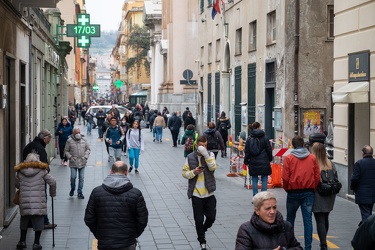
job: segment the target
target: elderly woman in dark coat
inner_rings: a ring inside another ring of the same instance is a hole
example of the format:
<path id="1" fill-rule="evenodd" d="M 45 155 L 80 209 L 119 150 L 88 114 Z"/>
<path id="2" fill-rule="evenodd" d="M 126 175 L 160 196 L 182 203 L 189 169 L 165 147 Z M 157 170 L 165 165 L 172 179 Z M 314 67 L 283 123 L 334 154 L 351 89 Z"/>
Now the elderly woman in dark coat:
<path id="1" fill-rule="evenodd" d="M 25 161 L 15 166 L 14 168 L 16 172 L 15 186 L 20 190 L 19 206 L 21 215 L 20 222 L 21 235 L 20 240 L 17 245 L 17 249 L 21 249 L 26 248 L 26 238 L 28 225 L 31 220 L 35 235 L 34 243 L 32 249 L 34 250 L 43 249 L 39 242 L 42 230 L 44 229 L 44 217 L 47 213 L 47 209 L 45 189 L 45 182 L 50 186 L 50 197 L 56 197 L 56 180 L 47 172 L 48 164 L 40 161 L 38 153 L 29 153 Z"/>
<path id="2" fill-rule="evenodd" d="M 320 243 L 320 250 L 327 250 L 327 245 L 326 238 L 328 233 L 329 225 L 329 214 L 333 209 L 335 201 L 336 194 L 326 195 L 328 196 L 323 196 L 316 191 L 314 198 L 314 204 L 312 210 L 314 214 L 315 219 L 317 226 L 317 232 L 319 237 Z M 325 174 L 321 172 L 326 170 L 330 176 L 335 176 L 337 179 L 337 172 L 333 164 L 326 156 L 326 152 L 325 147 L 322 143 L 317 142 L 312 145 L 311 153 L 315 155 L 320 169 L 321 174 Z"/>
<path id="3" fill-rule="evenodd" d="M 277 211 L 276 198 L 274 194 L 267 191 L 258 193 L 253 198 L 254 212 L 250 220 L 242 224 L 239 229 L 237 234 L 235 250 L 253 250 L 257 249 L 290 250 L 301 250 L 303 249 L 295 237 L 293 227 L 290 223 L 284 220 L 281 213 Z"/>

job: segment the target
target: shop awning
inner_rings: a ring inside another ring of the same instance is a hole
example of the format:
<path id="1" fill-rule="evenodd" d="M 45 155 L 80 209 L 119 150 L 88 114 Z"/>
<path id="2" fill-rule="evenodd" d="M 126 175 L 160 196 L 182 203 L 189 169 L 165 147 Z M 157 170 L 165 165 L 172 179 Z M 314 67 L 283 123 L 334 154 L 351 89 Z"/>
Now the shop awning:
<path id="1" fill-rule="evenodd" d="M 351 82 L 337 90 L 332 93 L 333 102 L 336 103 L 365 103 L 369 101 L 368 94 L 369 96 L 369 82 Z"/>

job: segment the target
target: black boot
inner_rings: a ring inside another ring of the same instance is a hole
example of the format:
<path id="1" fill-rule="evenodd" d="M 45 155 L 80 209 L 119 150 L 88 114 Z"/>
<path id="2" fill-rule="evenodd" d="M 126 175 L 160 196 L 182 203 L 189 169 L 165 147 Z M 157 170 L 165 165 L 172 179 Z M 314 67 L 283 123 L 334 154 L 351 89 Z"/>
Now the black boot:
<path id="1" fill-rule="evenodd" d="M 328 244 L 320 244 L 320 250 L 328 250 L 327 245 Z"/>

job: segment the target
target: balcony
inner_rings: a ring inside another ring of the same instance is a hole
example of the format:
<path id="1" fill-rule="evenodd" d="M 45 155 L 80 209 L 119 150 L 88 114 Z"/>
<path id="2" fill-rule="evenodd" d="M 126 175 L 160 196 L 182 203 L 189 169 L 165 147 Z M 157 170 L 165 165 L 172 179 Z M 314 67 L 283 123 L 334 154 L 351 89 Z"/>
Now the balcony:
<path id="1" fill-rule="evenodd" d="M 11 1 L 10 1 L 17 10 L 18 8 L 18 11 L 22 11 L 23 9 L 23 7 L 42 8 L 56 8 L 57 3 L 61 1 L 59 0 L 13 0 Z"/>

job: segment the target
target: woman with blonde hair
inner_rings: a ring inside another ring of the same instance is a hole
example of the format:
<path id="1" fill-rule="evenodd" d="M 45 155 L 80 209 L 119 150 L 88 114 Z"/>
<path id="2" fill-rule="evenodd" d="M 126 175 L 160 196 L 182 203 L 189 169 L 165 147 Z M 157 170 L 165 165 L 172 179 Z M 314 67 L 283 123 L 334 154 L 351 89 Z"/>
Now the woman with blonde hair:
<path id="1" fill-rule="evenodd" d="M 326 239 L 329 227 L 329 214 L 332 210 L 335 202 L 336 194 L 333 193 L 329 195 L 322 195 L 316 190 L 314 200 L 313 211 L 317 227 L 317 230 L 320 241 L 320 250 L 327 250 L 327 244 Z M 321 176 L 328 174 L 332 178 L 337 178 L 337 172 L 332 162 L 327 158 L 326 154 L 325 147 L 322 143 L 317 142 L 313 144 L 311 149 L 311 153 L 315 155 L 320 169 Z"/>
<path id="2" fill-rule="evenodd" d="M 280 250 L 284 249 L 293 250 L 301 250 L 303 249 L 295 236 L 293 227 L 289 222 L 284 220 L 282 214 L 278 211 L 276 197 L 272 192 L 266 191 L 257 193 L 253 198 L 254 211 L 249 221 L 246 222 L 241 225 L 238 231 L 236 241 L 235 250 L 269 249 Z"/>

